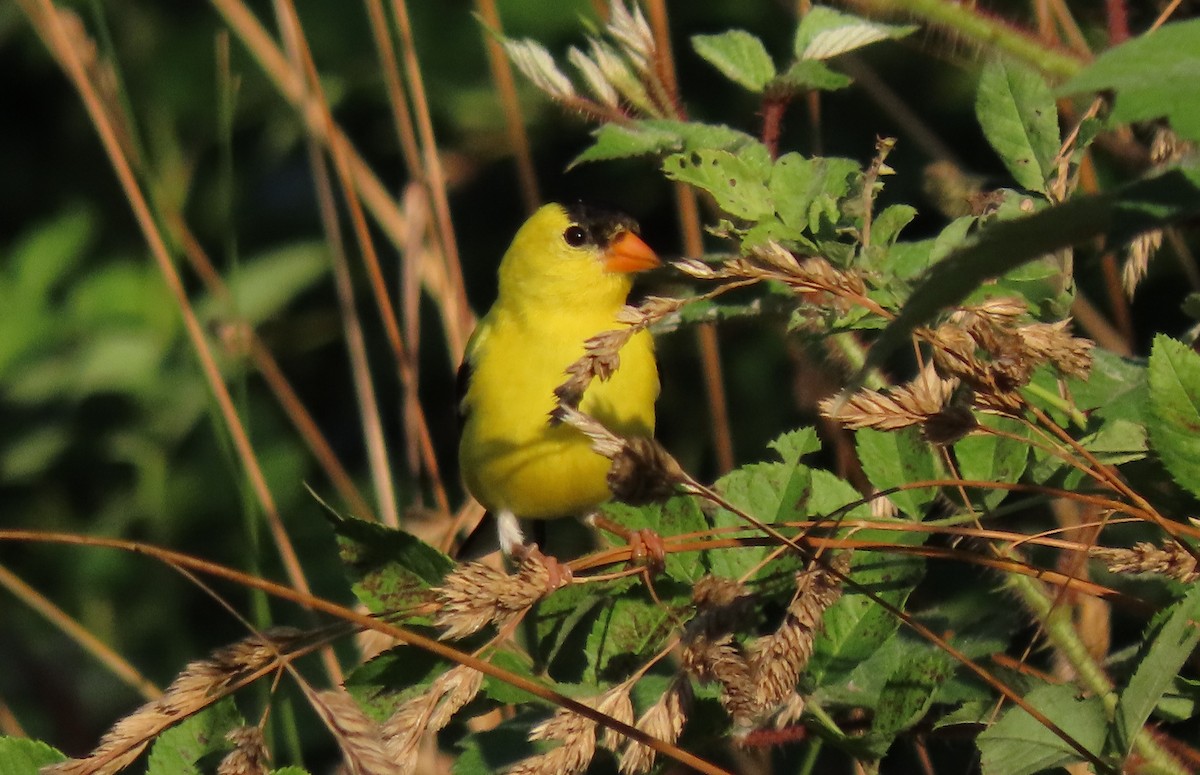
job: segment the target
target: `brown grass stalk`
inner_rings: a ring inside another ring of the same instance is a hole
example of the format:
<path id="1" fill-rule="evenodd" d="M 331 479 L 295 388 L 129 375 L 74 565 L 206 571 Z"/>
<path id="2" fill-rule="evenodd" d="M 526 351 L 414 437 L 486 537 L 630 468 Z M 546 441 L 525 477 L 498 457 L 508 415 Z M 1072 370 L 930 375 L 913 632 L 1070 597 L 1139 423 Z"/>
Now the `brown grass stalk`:
<path id="1" fill-rule="evenodd" d="M 523 120 L 511 65 L 500 42 L 486 29 L 481 32 L 488 57 L 489 68 L 501 102 L 510 144 L 515 156 L 520 190 L 526 213 L 531 214 L 536 210 L 541 200 L 530 142 Z M 476 8 L 484 24 L 496 33 L 503 34 L 503 26 L 494 0 L 476 0 Z"/>
<path id="2" fill-rule="evenodd" d="M 448 661 L 471 668 L 555 705 L 566 707 L 687 766 L 709 775 L 724 775 L 725 771 L 674 745 L 665 743 L 633 727 L 603 714 L 538 682 L 496 666 L 484 660 L 413 631 L 372 616 L 278 583 L 182 553 L 140 542 L 63 533 L 22 530 L 0 529 L 0 541 L 22 541 L 80 546 L 111 548 L 149 556 L 172 567 L 177 566 L 202 574 L 234 582 L 358 626 L 383 633 L 409 646 L 423 650 Z"/>
<path id="3" fill-rule="evenodd" d="M 77 55 L 76 47 L 61 23 L 59 13 L 50 0 L 20 0 L 21 6 L 78 92 L 106 152 L 152 255 L 182 316 L 186 332 L 215 399 L 252 489 L 265 516 L 289 579 L 298 591 L 307 594 L 309 587 L 245 429 L 241 421 L 202 327 L 198 320 L 147 200 L 122 149 L 109 115 Z"/>
<path id="4" fill-rule="evenodd" d="M 147 700 L 153 700 L 163 693 L 155 684 L 144 676 L 131 664 L 72 617 L 4 566 L 0 565 L 0 584 L 25 605 L 38 613 L 103 665 L 115 676 Z"/>

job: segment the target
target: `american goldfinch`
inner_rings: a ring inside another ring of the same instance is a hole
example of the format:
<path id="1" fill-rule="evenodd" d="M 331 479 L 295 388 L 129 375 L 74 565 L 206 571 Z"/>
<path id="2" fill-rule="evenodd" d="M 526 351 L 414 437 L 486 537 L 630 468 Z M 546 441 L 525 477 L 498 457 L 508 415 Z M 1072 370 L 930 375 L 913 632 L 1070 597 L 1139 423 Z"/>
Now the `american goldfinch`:
<path id="1" fill-rule="evenodd" d="M 588 439 L 571 426 L 550 424 L 550 415 L 556 404 L 554 389 L 567 380 L 566 369 L 584 354 L 584 342 L 596 334 L 621 327 L 615 318 L 631 290 L 633 273 L 660 265 L 657 255 L 637 235 L 637 225 L 629 216 L 581 204 L 545 204 L 520 227 L 498 269 L 498 298 L 471 336 L 459 374 L 461 429 L 459 460 L 465 487 L 497 518 L 502 549 L 508 556 L 524 542 L 516 519 L 545 519 L 584 515 L 611 496 L 607 482 L 610 461 L 592 451 Z M 579 408 L 622 436 L 653 436 L 659 383 L 651 336 L 641 330 L 621 349 L 619 366 L 607 381 L 593 380 L 584 394 Z"/>

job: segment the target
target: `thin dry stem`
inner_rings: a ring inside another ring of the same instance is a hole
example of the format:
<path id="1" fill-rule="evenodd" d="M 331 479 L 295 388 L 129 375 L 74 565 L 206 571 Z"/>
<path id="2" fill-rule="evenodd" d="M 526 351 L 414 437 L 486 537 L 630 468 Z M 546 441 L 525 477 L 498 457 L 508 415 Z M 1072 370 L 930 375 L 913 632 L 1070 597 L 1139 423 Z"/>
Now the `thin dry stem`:
<path id="1" fill-rule="evenodd" d="M 203 329 L 196 316 L 158 225 L 121 145 L 113 123 L 78 57 L 71 38 L 63 28 L 58 12 L 49 0 L 23 0 L 22 6 L 37 25 L 39 33 L 78 91 L 108 156 L 154 259 L 182 315 L 189 340 L 198 358 L 207 382 L 212 390 L 236 451 L 263 512 L 291 583 L 302 593 L 308 594 L 309 587 L 259 463 L 216 362 Z M 337 664 L 327 659 L 326 668 L 333 670 Z"/>

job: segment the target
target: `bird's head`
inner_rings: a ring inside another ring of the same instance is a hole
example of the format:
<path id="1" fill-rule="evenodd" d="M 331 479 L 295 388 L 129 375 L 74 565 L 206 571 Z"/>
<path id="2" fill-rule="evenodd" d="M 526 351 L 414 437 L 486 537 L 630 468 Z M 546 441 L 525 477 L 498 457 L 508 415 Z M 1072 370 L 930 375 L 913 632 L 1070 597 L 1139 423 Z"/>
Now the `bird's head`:
<path id="1" fill-rule="evenodd" d="M 554 304 L 599 303 L 619 305 L 624 302 L 632 283 L 631 274 L 661 265 L 657 255 L 638 235 L 638 224 L 625 214 L 577 202 L 565 205 L 554 203 L 544 205 L 522 225 L 505 255 L 500 268 L 500 293 L 502 297 L 517 294 L 526 301 L 543 301 Z"/>

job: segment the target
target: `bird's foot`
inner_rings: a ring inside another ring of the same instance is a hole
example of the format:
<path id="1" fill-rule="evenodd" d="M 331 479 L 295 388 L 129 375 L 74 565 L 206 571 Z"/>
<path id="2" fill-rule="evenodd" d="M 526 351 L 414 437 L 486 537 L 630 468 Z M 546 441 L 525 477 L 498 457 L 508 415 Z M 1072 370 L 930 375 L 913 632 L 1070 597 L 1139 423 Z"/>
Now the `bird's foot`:
<path id="1" fill-rule="evenodd" d="M 664 568 L 666 551 L 662 538 L 656 531 L 649 529 L 631 530 L 599 514 L 593 514 L 589 518 L 593 525 L 622 539 L 630 546 L 632 562 L 641 564 L 657 574 Z"/>
<path id="2" fill-rule="evenodd" d="M 570 583 L 573 579 L 573 573 L 570 567 L 552 556 L 544 554 L 535 542 L 530 544 L 522 544 L 513 548 L 511 557 L 519 566 L 523 566 L 527 562 L 537 563 L 545 569 L 547 576 L 545 583 L 547 590 L 553 590 Z"/>

